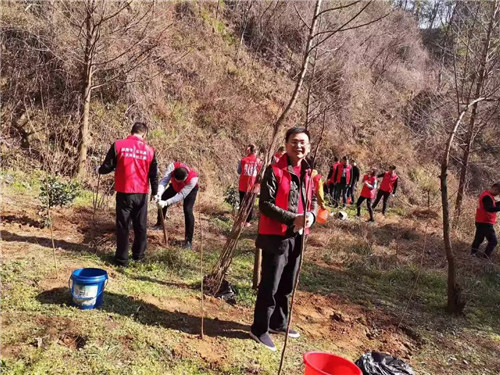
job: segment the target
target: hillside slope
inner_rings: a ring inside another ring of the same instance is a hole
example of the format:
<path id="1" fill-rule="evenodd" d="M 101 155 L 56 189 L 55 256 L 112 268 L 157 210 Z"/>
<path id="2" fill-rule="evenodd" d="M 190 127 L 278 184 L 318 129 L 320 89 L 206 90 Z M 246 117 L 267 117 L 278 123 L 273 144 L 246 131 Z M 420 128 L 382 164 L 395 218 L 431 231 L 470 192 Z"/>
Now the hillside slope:
<path id="1" fill-rule="evenodd" d="M 259 19 L 261 3 L 254 8 L 243 25 L 244 8 L 230 2 L 221 5 L 196 3 L 161 3 L 156 10 L 155 26 L 168 25 L 164 38 L 149 62 L 116 81 L 95 89 L 91 102 L 90 122 L 91 138 L 88 160 L 89 171 L 101 162 L 111 142 L 127 134 L 133 120 L 144 120 L 151 126 L 150 143 L 156 147 L 162 168 L 173 159 L 185 161 L 201 172 L 204 190 L 213 198 L 221 198 L 222 192 L 236 180 L 235 165 L 244 152 L 245 145 L 252 142 L 265 149 L 269 141 L 271 125 L 287 102 L 292 92 L 305 32 L 291 4 L 277 2 Z M 429 184 L 424 175 L 436 174 L 434 155 L 420 152 L 421 142 L 405 124 L 405 115 L 413 97 L 431 86 L 434 78 L 433 63 L 422 45 L 419 31 L 414 20 L 402 11 L 377 2 L 363 13 L 362 21 L 373 20 L 389 12 L 386 17 L 368 26 L 336 34 L 326 45 L 327 54 L 318 67 L 324 80 L 331 84 L 318 99 L 329 102 L 330 109 L 326 117 L 325 132 L 318 156 L 319 168 L 326 174 L 333 155 L 351 155 L 364 170 L 370 167 L 386 168 L 390 164 L 398 164 L 406 203 L 421 204 L 427 201 L 420 188 Z M 2 111 L 2 151 L 6 165 L 28 169 L 32 166 L 43 167 L 57 173 L 69 174 L 73 173 L 78 144 L 79 104 L 79 69 L 69 42 L 80 43 L 69 25 L 39 4 L 25 10 L 19 2 L 7 3 L 2 15 L 3 23 L 2 89 L 4 93 Z M 287 126 L 304 124 L 306 88 L 287 122 Z M 320 130 L 320 123 L 310 126 L 316 141 Z M 341 22 L 349 14 L 339 13 L 330 22 Z M 120 50 L 128 40 L 116 40 L 113 48 Z M 108 73 L 95 73 L 97 82 L 105 81 Z M 305 16 L 311 10 L 306 3 L 300 3 Z M 430 190 L 435 196 L 437 180 L 432 180 Z M 119 73 L 123 67 L 114 68 Z"/>

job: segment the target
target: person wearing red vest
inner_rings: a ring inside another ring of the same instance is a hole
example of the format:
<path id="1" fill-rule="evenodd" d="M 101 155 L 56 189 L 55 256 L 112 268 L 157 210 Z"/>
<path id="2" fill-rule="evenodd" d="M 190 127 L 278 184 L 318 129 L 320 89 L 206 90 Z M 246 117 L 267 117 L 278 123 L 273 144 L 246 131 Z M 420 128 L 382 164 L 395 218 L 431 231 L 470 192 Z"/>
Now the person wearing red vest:
<path id="1" fill-rule="evenodd" d="M 129 228 L 132 219 L 134 231 L 134 239 L 132 247 L 132 258 L 137 261 L 141 261 L 145 255 L 147 236 L 147 198 L 150 183 L 152 196 L 156 194 L 158 189 L 157 166 L 154 149 L 146 144 L 144 140 L 148 129 L 145 123 L 136 122 L 132 128 L 131 135 L 124 139 L 116 141 L 109 150 L 103 163 L 98 169 L 98 174 L 105 174 L 115 171 L 116 213 L 117 246 L 114 261 L 119 265 L 128 266 Z"/>
<path id="2" fill-rule="evenodd" d="M 490 258 L 498 242 L 494 227 L 497 219 L 497 212 L 500 212 L 500 203 L 495 200 L 496 196 L 500 195 L 500 183 L 494 183 L 490 189 L 484 191 L 480 196 L 475 218 L 476 232 L 471 248 L 471 254 L 483 257 Z M 486 237 L 488 242 L 483 255 L 479 251 L 479 247 Z"/>
<path id="3" fill-rule="evenodd" d="M 237 170 L 240 175 L 239 182 L 239 187 L 240 207 L 246 195 L 252 192 L 254 188 L 257 188 L 256 183 L 258 174 L 262 166 L 262 161 L 257 156 L 257 147 L 251 143 L 247 148 L 247 156 L 241 159 L 238 165 L 238 169 Z M 246 220 L 245 226 L 250 226 L 254 211 L 253 207 L 255 198 L 255 195 L 251 203 L 251 207 L 252 207 Z"/>
<path id="4" fill-rule="evenodd" d="M 198 191 L 198 173 L 185 164 L 180 162 L 175 162 L 168 165 L 165 173 L 159 184 L 158 193 L 155 198 L 159 206 L 163 211 L 163 217 L 166 217 L 168 207 L 179 202 L 183 201 L 183 208 L 185 220 L 185 241 L 183 247 L 186 249 L 192 249 L 192 243 L 194 232 L 194 228 L 195 220 L 193 210 Z M 161 214 L 159 211 L 157 221 L 155 228 L 162 228 L 162 219 Z"/>
<path id="5" fill-rule="evenodd" d="M 350 184 L 351 184 L 351 172 L 352 168 L 347 157 L 345 155 L 340 162 L 336 168 L 332 178 L 335 186 L 334 204 L 336 208 L 339 204 L 341 196 L 342 197 L 343 207 L 345 209 L 347 202 L 347 196 Z"/>
<path id="6" fill-rule="evenodd" d="M 334 156 L 332 165 L 327 176 L 327 193 L 329 194 L 331 201 L 335 202 L 335 185 L 334 176 L 336 172 L 337 168 L 340 164 L 338 157 Z"/>
<path id="7" fill-rule="evenodd" d="M 389 167 L 389 170 L 384 173 L 378 175 L 377 178 L 382 178 L 382 182 L 378 191 L 376 199 L 373 204 L 373 209 L 375 209 L 379 202 L 382 197 L 383 199 L 382 215 L 385 215 L 387 207 L 388 200 L 391 193 L 393 196 L 396 194 L 398 183 L 398 177 L 395 171 L 396 167 L 393 165 Z"/>
<path id="8" fill-rule="evenodd" d="M 360 217 L 360 211 L 362 202 L 365 200 L 367 201 L 367 206 L 370 216 L 369 222 L 374 222 L 373 210 L 371 203 L 373 198 L 374 200 L 377 185 L 377 181 L 376 170 L 372 169 L 369 173 L 364 175 L 362 181 L 363 186 L 360 195 L 356 204 L 357 208 L 357 216 Z"/>
<path id="9" fill-rule="evenodd" d="M 274 153 L 272 164 L 274 164 L 278 162 L 285 153 L 285 148 L 284 146 L 280 146 L 275 154 Z"/>
<path id="10" fill-rule="evenodd" d="M 286 153 L 276 164 L 268 166 L 263 177 L 259 202 L 260 218 L 256 246 L 262 249 L 262 261 L 261 280 L 258 290 L 254 313 L 254 319 L 250 332 L 251 338 L 273 351 L 277 349 L 268 333 L 286 334 L 289 309 L 289 301 L 297 275 L 304 236 L 309 232 L 309 228 L 315 221 L 317 205 L 316 197 L 313 193 L 313 184 L 311 180 L 311 168 L 305 159 L 310 150 L 310 139 L 308 131 L 304 128 L 290 128 L 286 134 Z M 299 333 L 292 329 L 288 332 L 290 337 L 299 337 Z"/>

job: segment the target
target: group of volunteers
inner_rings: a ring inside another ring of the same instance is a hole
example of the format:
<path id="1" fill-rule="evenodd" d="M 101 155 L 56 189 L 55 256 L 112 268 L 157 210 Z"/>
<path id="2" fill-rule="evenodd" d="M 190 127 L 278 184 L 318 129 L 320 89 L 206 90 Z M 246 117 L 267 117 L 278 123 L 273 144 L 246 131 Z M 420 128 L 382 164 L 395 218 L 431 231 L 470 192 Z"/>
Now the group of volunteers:
<path id="1" fill-rule="evenodd" d="M 312 160 L 307 158 L 311 148 L 310 133 L 303 127 L 293 127 L 286 132 L 285 145 L 279 148 L 270 165 L 264 166 L 258 155 L 257 147 L 252 144 L 247 147 L 247 155 L 238 163 L 240 202 L 250 193 L 253 200 L 259 190 L 259 220 L 256 246 L 262 250 L 261 281 L 259 285 L 250 335 L 254 340 L 271 350 L 277 350 L 270 334 L 286 334 L 289 311 L 289 301 L 297 275 L 304 241 L 316 219 L 318 208 L 325 208 L 324 190 L 329 195 L 331 203 L 336 207 L 354 202 L 356 187 L 360 179 L 360 171 L 355 162 L 350 163 L 349 158 L 335 159 L 324 183 Z M 144 259 L 146 246 L 148 192 L 151 187 L 151 200 L 158 205 L 158 219 L 156 225 L 161 227 L 168 208 L 175 203 L 183 202 L 185 222 L 185 235 L 184 248 L 191 249 L 194 230 L 194 218 L 193 209 L 198 191 L 198 173 L 183 162 L 174 162 L 168 165 L 162 179 L 158 182 L 158 166 L 154 149 L 145 142 L 148 131 L 146 124 L 138 122 L 132 126 L 131 136 L 114 142 L 97 172 L 102 175 L 115 171 L 117 245 L 114 259 L 117 265 L 128 266 L 129 228 L 131 221 L 134 232 L 134 240 L 132 246 L 132 259 L 139 262 Z M 476 215 L 476 234 L 472 248 L 472 254 L 490 257 L 497 243 L 494 226 L 500 205 L 494 198 L 500 194 L 500 182 L 481 194 Z M 396 193 L 398 182 L 395 166 L 390 166 L 386 172 L 379 174 L 373 168 L 361 178 L 362 189 L 356 204 L 358 217 L 362 203 L 366 200 L 371 222 L 374 220 L 373 210 L 382 198 L 383 203 L 382 214 L 386 212 L 389 196 Z M 484 254 L 477 250 L 485 238 L 489 241 Z M 288 337 L 299 337 L 299 332 L 290 328 Z M 243 225 L 249 226 L 253 215 L 252 209 Z M 258 181 L 259 170 L 265 167 L 262 180 Z M 378 178 L 382 178 L 381 185 L 377 190 Z"/>
<path id="2" fill-rule="evenodd" d="M 378 175 L 376 169 L 370 169 L 363 177 L 361 181 L 362 185 L 362 189 L 359 197 L 356 203 L 357 211 L 357 215 L 359 218 L 362 203 L 366 200 L 371 222 L 375 221 L 374 219 L 373 210 L 378 204 L 381 198 L 383 201 L 382 214 L 385 215 L 389 196 L 396 194 L 398 183 L 398 177 L 395 166 L 391 165 L 387 171 Z M 351 164 L 348 157 L 344 156 L 340 162 L 335 156 L 327 178 L 326 186 L 325 190 L 329 192 L 334 207 L 339 207 L 341 197 L 343 208 L 345 208 L 347 204 L 354 203 L 356 188 L 360 178 L 360 171 L 355 160 Z M 382 178 L 381 184 L 377 191 L 378 178 Z M 375 200 L 372 205 L 373 198 Z"/>

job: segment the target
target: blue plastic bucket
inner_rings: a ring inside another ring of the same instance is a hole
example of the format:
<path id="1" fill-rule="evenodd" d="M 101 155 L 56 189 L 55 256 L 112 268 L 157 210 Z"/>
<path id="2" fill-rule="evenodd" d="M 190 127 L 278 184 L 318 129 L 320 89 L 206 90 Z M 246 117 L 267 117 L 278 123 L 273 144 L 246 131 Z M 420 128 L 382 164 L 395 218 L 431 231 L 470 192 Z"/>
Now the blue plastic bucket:
<path id="1" fill-rule="evenodd" d="M 97 308 L 102 304 L 103 298 L 103 292 L 109 276 L 105 270 L 96 268 L 81 268 L 73 271 L 69 281 L 69 287 L 71 292 L 73 305 L 78 307 L 81 309 L 90 309 Z"/>

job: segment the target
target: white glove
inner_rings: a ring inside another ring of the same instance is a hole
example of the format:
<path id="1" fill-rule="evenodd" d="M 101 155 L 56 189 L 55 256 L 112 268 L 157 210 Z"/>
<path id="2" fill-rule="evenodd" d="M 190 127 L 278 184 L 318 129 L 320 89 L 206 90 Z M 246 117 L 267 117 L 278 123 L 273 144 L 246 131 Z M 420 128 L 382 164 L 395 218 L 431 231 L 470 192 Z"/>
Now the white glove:
<path id="1" fill-rule="evenodd" d="M 161 194 L 159 193 L 155 195 L 152 200 L 154 203 L 158 203 L 161 199 Z"/>
<path id="2" fill-rule="evenodd" d="M 311 212 L 307 212 L 306 215 L 306 219 L 305 228 L 310 228 L 314 222 L 314 216 Z"/>
<path id="3" fill-rule="evenodd" d="M 158 207 L 161 208 L 169 207 L 170 204 L 169 204 L 168 200 L 159 200 L 157 203 Z"/>

